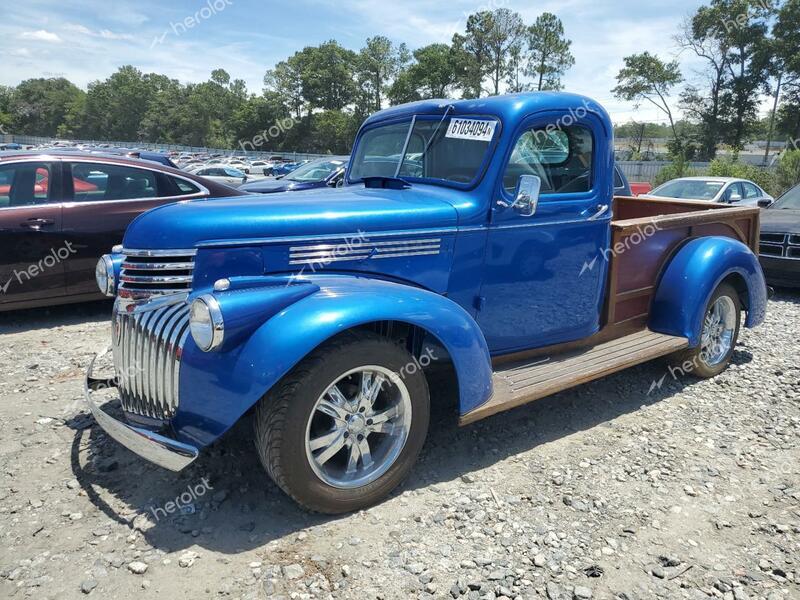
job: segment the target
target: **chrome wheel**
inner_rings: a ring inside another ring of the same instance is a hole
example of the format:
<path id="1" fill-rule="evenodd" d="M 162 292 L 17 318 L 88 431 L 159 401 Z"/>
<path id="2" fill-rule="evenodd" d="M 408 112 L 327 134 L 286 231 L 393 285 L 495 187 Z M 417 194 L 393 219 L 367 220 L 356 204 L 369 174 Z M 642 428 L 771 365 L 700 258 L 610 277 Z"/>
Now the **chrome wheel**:
<path id="1" fill-rule="evenodd" d="M 707 366 L 713 367 L 723 362 L 727 356 L 732 346 L 737 324 L 736 306 L 730 296 L 724 295 L 718 298 L 709 309 L 705 317 L 701 338 L 701 350 L 700 357 Z"/>
<path id="2" fill-rule="evenodd" d="M 347 489 L 361 487 L 374 481 L 387 472 L 401 454 L 409 434 L 412 416 L 411 398 L 406 386 L 397 374 L 383 367 L 371 365 L 350 370 L 332 383 L 318 399 L 311 412 L 306 429 L 306 455 L 312 469 L 321 480 L 332 487 Z"/>

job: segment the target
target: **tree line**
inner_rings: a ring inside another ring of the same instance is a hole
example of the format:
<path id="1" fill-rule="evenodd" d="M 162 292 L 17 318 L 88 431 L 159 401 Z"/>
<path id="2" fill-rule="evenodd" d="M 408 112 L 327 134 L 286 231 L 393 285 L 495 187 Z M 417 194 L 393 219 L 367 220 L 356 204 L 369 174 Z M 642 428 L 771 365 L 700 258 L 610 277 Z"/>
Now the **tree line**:
<path id="1" fill-rule="evenodd" d="M 528 25 L 514 10 L 499 8 L 470 14 L 462 31 L 455 33 L 449 43 L 435 43 L 413 50 L 382 35 L 369 38 L 358 52 L 345 48 L 334 40 L 303 48 L 266 71 L 261 93 L 248 91 L 243 80 L 233 78 L 222 68 L 212 71 L 208 81 L 185 84 L 161 74 L 142 72 L 133 66 L 124 66 L 104 80 L 93 81 L 85 92 L 64 78 L 28 79 L 13 87 L 0 87 L 0 127 L 11 133 L 83 139 L 153 142 L 207 147 L 347 153 L 358 127 L 369 114 L 382 107 L 427 98 L 452 97 L 472 98 L 509 92 L 561 89 L 563 76 L 576 63 L 563 24 L 555 14 L 545 13 Z M 699 73 L 682 73 L 678 60 L 670 60 L 645 52 L 625 57 L 613 92 L 618 99 L 656 107 L 664 116 L 665 126 L 632 122 L 624 125 L 637 138 L 656 128 L 670 138 L 670 154 L 677 160 L 711 160 L 723 144 L 737 150 L 753 137 L 800 142 L 800 0 L 712 0 L 688 17 L 674 38 L 677 51 L 691 56 L 702 65 Z M 766 95 L 772 99 L 769 118 L 759 118 L 760 103 Z"/>
<path id="2" fill-rule="evenodd" d="M 796 149 L 800 144 L 800 0 L 713 0 L 686 18 L 673 40 L 680 53 L 689 55 L 701 64 L 701 69 L 687 78 L 681 71 L 678 60 L 666 60 L 647 52 L 624 57 L 624 66 L 617 75 L 617 85 L 612 91 L 617 98 L 655 107 L 662 113 L 669 127 L 670 153 L 675 160 L 714 160 L 721 145 L 725 145 L 735 152 L 740 151 L 746 142 L 757 136 L 770 142 L 780 138 Z M 769 115 L 766 120 L 759 117 L 759 108 L 765 95 L 771 98 Z M 633 123 L 632 131 L 644 132 L 645 124 Z M 677 102 L 679 113 L 673 109 Z"/>
<path id="3" fill-rule="evenodd" d="M 347 49 L 334 40 L 301 49 L 266 72 L 262 93 L 250 93 L 242 80 L 233 78 L 223 69 L 215 69 L 207 82 L 185 84 L 161 74 L 142 72 L 133 66 L 124 66 L 105 80 L 91 82 L 85 92 L 64 78 L 40 78 L 25 80 L 15 87 L 0 87 L 0 127 L 15 134 L 103 140 L 140 141 L 210 147 L 348 153 L 358 127 L 368 115 L 382 107 L 425 98 L 458 96 L 471 98 L 511 91 L 561 89 L 561 77 L 575 63 L 560 19 L 546 12 L 528 26 L 517 13 L 504 8 L 470 14 L 462 32 L 454 34 L 450 44 L 431 44 L 412 51 L 403 43 L 396 43 L 383 36 L 370 37 L 359 51 Z"/>

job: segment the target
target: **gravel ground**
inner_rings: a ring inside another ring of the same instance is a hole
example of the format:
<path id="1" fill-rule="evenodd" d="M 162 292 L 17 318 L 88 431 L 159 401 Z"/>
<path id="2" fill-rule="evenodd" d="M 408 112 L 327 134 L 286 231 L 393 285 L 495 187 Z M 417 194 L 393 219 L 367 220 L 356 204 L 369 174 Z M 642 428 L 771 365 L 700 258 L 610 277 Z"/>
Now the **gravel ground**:
<path id="1" fill-rule="evenodd" d="M 215 446 L 186 471 L 176 475 L 148 464 L 105 437 L 82 407 L 82 374 L 93 353 L 108 343 L 108 303 L 0 315 L 2 391 L 0 421 L 0 598 L 149 598 L 459 598 L 640 599 L 659 598 L 788 599 L 800 596 L 800 294 L 780 292 L 770 303 L 767 324 L 743 333 L 731 368 L 714 380 L 702 381 L 667 371 L 667 363 L 656 361 L 462 429 L 445 410 L 436 413 L 425 450 L 410 480 L 388 500 L 369 510 L 335 519 L 304 513 L 282 495 L 263 472 L 251 448 L 250 428 L 245 424 Z"/>

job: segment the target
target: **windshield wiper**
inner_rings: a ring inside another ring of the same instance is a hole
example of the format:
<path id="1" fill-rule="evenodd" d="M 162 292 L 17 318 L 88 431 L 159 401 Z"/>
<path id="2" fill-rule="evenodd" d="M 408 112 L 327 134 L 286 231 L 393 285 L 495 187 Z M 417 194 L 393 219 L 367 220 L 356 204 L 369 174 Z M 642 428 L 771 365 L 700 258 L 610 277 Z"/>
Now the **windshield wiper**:
<path id="1" fill-rule="evenodd" d="M 428 150 L 432 144 L 441 126 L 446 119 L 449 113 L 453 108 L 453 104 L 448 104 L 445 108 L 444 114 L 436 126 L 431 136 L 428 140 L 419 157 L 420 163 L 423 160 Z M 403 154 L 399 165 L 395 174 L 395 177 L 399 177 L 400 172 L 405 161 L 407 153 L 407 147 L 414 128 L 416 123 L 416 115 L 415 115 L 410 126 L 409 132 L 403 150 Z"/>

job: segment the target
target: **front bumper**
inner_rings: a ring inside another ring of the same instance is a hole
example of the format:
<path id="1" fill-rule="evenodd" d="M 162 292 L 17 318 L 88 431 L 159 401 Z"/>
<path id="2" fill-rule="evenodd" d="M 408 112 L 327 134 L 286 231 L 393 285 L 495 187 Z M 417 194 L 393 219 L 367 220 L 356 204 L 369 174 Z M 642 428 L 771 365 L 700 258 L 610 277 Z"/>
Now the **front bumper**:
<path id="1" fill-rule="evenodd" d="M 95 361 L 108 350 L 93 358 L 88 368 L 84 386 L 84 393 L 86 401 L 96 421 L 107 434 L 128 449 L 149 461 L 160 466 L 173 471 L 180 471 L 194 461 L 199 453 L 197 448 L 142 428 L 129 425 L 112 417 L 100 408 L 92 397 L 92 391 L 114 386 L 113 380 L 94 378 L 93 373 Z"/>
<path id="2" fill-rule="evenodd" d="M 767 282 L 778 287 L 800 287 L 800 260 L 781 257 L 773 257 L 764 255 L 760 255 L 759 257 Z"/>

